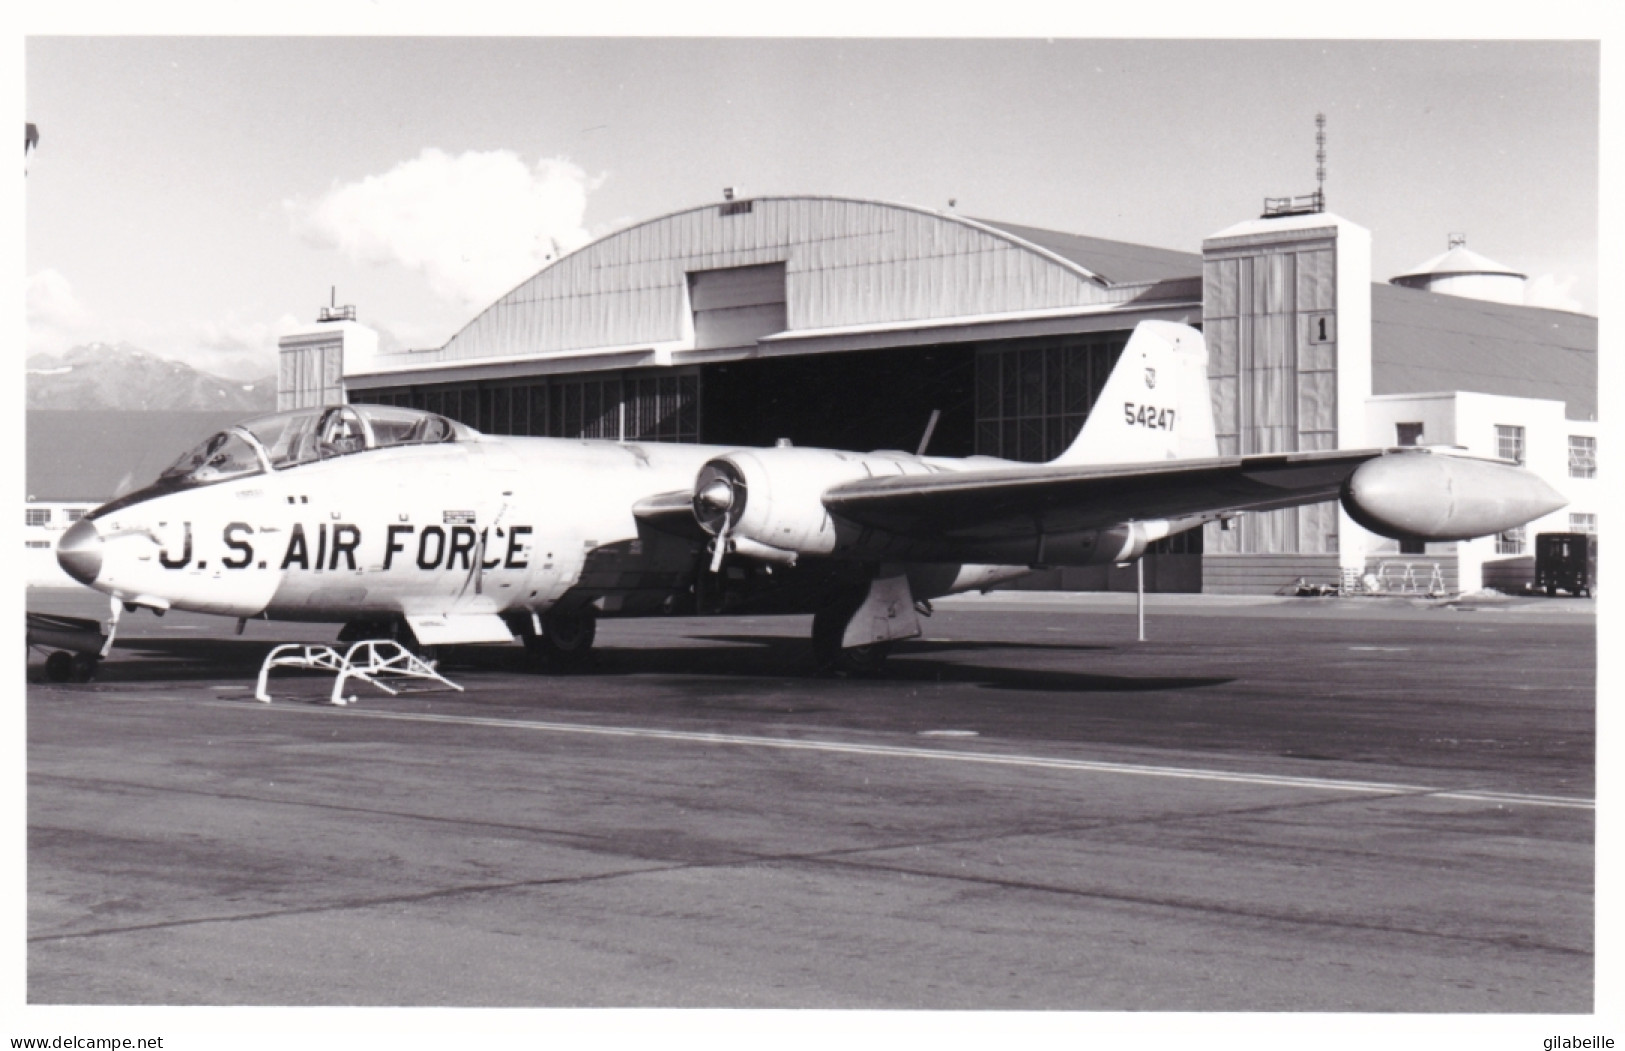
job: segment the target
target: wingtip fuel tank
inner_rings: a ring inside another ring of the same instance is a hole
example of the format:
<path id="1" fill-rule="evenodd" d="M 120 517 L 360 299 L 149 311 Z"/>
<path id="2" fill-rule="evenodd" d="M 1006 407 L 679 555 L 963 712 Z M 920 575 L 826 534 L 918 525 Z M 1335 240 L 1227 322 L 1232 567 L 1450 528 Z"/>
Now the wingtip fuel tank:
<path id="1" fill-rule="evenodd" d="M 1442 542 L 1462 540 L 1504 532 L 1564 507 L 1568 501 L 1537 475 L 1513 464 L 1424 451 L 1391 453 L 1362 464 L 1344 484 L 1341 501 L 1351 517 L 1363 527 L 1387 538 Z"/>

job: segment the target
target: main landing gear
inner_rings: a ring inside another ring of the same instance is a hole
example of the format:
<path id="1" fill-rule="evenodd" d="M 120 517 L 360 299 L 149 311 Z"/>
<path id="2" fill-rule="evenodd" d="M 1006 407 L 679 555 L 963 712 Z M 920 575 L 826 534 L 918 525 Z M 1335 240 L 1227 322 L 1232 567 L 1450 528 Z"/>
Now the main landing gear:
<path id="1" fill-rule="evenodd" d="M 814 658 L 819 671 L 842 676 L 866 676 L 878 673 L 893 648 L 891 640 L 850 647 L 843 646 L 843 637 L 862 600 L 848 600 L 824 608 L 814 614 L 812 632 Z"/>
<path id="2" fill-rule="evenodd" d="M 349 645 L 361 641 L 392 641 L 400 644 L 404 649 L 423 660 L 432 661 L 436 656 L 435 648 L 421 644 L 405 619 L 398 617 L 386 617 L 377 619 L 365 619 L 346 622 L 338 633 L 337 642 L 342 645 Z"/>
<path id="3" fill-rule="evenodd" d="M 899 567 L 879 566 L 863 589 L 848 594 L 815 613 L 812 636 L 815 656 L 820 670 L 842 675 L 867 675 L 877 673 L 897 640 L 921 635 L 918 611 L 906 572 Z"/>
<path id="4" fill-rule="evenodd" d="M 94 654 L 82 653 L 72 653 L 58 649 L 47 656 L 44 667 L 45 675 L 48 681 L 59 683 L 67 682 L 80 683 L 87 683 L 93 680 L 99 665 L 99 660 Z"/>
<path id="5" fill-rule="evenodd" d="M 588 664 L 596 633 L 596 611 L 589 606 L 566 611 L 554 609 L 540 614 L 525 614 L 517 617 L 518 634 L 528 654 L 534 663 L 561 670 L 576 670 Z M 539 634 L 536 629 L 539 620 L 541 629 Z"/>

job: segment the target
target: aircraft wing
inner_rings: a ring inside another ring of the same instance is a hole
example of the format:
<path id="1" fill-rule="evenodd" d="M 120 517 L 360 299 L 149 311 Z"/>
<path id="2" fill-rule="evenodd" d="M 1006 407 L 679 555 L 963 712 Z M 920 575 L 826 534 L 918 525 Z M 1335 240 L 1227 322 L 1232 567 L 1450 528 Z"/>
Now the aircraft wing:
<path id="1" fill-rule="evenodd" d="M 668 534 L 703 543 L 711 541 L 711 535 L 704 530 L 695 517 L 692 491 L 686 489 L 652 495 L 636 502 L 633 507 L 633 513 L 638 523 Z"/>
<path id="2" fill-rule="evenodd" d="M 1237 511 L 1271 510 L 1334 499 L 1355 468 L 1384 454 L 1380 449 L 1226 457 L 1126 465 L 1080 465 L 1048 464 L 1017 468 L 869 478 L 837 485 L 823 492 L 823 504 L 833 516 L 896 535 L 922 539 L 990 539 L 1032 536 L 1035 532 L 1058 533 L 1103 528 L 1125 522 Z"/>

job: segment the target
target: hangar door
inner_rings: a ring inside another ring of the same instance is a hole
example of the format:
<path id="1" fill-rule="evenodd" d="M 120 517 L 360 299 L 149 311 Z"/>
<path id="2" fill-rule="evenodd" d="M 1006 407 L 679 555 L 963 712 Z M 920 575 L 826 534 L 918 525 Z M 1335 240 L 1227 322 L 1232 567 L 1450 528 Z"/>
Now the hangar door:
<path id="1" fill-rule="evenodd" d="M 783 331 L 787 325 L 785 263 L 777 263 L 691 272 L 688 276 L 696 349 L 706 349 L 755 345 L 759 338 Z"/>

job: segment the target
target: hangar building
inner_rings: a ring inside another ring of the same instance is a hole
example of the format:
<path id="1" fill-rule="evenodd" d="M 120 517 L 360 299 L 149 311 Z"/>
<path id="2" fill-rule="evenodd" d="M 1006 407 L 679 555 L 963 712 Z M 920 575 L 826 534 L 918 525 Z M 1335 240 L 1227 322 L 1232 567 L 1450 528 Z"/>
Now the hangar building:
<path id="1" fill-rule="evenodd" d="M 1077 432 L 1136 323 L 1150 318 L 1187 322 L 1205 331 L 1221 453 L 1240 454 L 1414 443 L 1458 444 L 1478 453 L 1514 452 L 1566 492 L 1595 528 L 1594 498 L 1574 473 L 1576 440 L 1595 458 L 1596 319 L 1581 315 L 1371 282 L 1369 231 L 1329 213 L 1296 211 L 1240 223 L 1203 240 L 1200 253 L 1179 252 L 875 201 L 809 196 L 722 200 L 626 227 L 552 263 L 492 304 L 440 348 L 385 353 L 351 314 L 282 340 L 281 408 L 344 397 L 441 411 L 487 433 L 749 444 L 916 449 L 936 413 L 928 452 L 1043 461 L 1059 453 Z M 1529 538 L 1506 537 L 1404 552 L 1356 527 L 1334 504 L 1256 515 L 1175 538 L 1148 561 L 1148 585 L 1161 590 L 1262 591 L 1373 574 L 1408 588 L 1425 576 L 1435 590 L 1473 589 L 1494 576 L 1490 564 L 1528 556 Z M 1099 568 L 1042 572 L 1033 585 L 1070 588 L 1131 587 L 1132 575 Z M 1562 513 L 1528 532 L 1569 529 Z"/>

